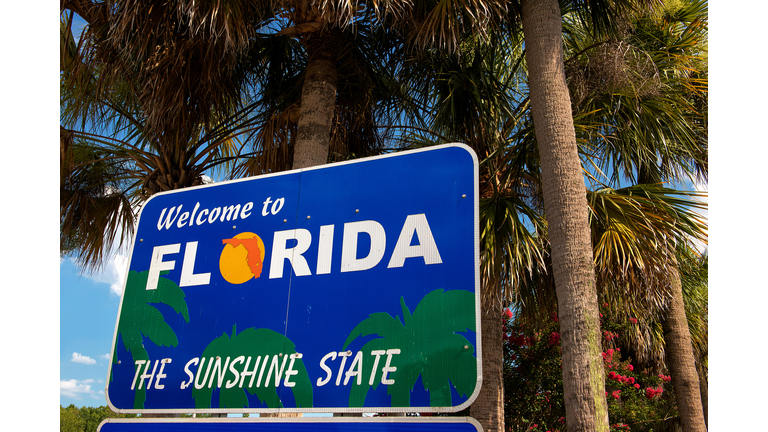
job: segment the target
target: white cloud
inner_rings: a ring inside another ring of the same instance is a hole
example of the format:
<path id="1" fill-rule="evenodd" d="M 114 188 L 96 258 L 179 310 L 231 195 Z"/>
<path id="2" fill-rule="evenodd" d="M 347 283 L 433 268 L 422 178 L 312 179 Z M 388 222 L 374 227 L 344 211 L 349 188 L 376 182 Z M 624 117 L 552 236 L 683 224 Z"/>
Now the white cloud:
<path id="1" fill-rule="evenodd" d="M 109 259 L 99 271 L 95 272 L 87 272 L 81 273 L 84 277 L 98 283 L 105 283 L 110 285 L 110 292 L 118 296 L 122 294 L 123 284 L 124 286 L 128 265 L 128 254 L 127 249 L 128 245 L 124 245 L 121 249 L 112 251 L 108 254 Z"/>
<path id="2" fill-rule="evenodd" d="M 109 353 L 106 354 L 98 356 L 98 358 L 106 360 L 110 360 L 111 356 Z"/>
<path id="3" fill-rule="evenodd" d="M 128 264 L 128 255 L 118 254 L 108 263 L 108 270 L 110 278 L 110 291 L 119 296 L 122 294 L 123 285 L 125 282 Z"/>
<path id="4" fill-rule="evenodd" d="M 80 353 L 74 352 L 73 352 L 71 360 L 72 362 L 90 365 L 96 364 L 96 360 L 93 359 L 87 356 L 81 355 Z"/>
<path id="5" fill-rule="evenodd" d="M 694 184 L 695 189 L 700 192 L 707 192 L 707 196 L 699 198 L 699 200 L 703 202 L 708 204 L 708 184 L 706 183 L 698 183 Z M 706 209 L 700 210 L 702 209 L 697 209 L 697 212 L 706 218 L 708 218 L 708 206 Z"/>
<path id="6" fill-rule="evenodd" d="M 98 398 L 98 393 L 91 388 L 91 384 L 95 381 L 92 379 L 81 380 L 71 379 L 69 380 L 60 380 L 60 395 L 80 400 L 82 395 L 86 395 Z"/>
<path id="7" fill-rule="evenodd" d="M 708 206 L 705 209 L 694 209 L 695 212 L 699 214 L 706 219 L 707 225 L 709 220 L 708 213 L 708 207 L 709 201 L 708 196 L 708 183 L 698 183 L 697 181 L 694 185 L 695 190 L 701 192 L 706 192 L 707 194 L 706 196 L 697 198 L 697 200 L 704 203 Z M 709 246 L 698 240 L 694 240 L 694 245 L 700 253 L 704 253 L 708 248 Z"/>

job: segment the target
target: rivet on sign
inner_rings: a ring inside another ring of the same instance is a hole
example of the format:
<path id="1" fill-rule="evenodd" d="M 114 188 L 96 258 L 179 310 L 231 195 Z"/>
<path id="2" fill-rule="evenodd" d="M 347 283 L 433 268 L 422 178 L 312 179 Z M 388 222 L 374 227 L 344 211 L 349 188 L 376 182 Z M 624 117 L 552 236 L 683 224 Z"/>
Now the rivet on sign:
<path id="1" fill-rule="evenodd" d="M 140 242 L 143 242 L 143 239 L 140 239 Z"/>
<path id="2" fill-rule="evenodd" d="M 352 354 L 351 350 L 348 350 L 347 353 L 348 356 L 351 356 Z"/>
<path id="3" fill-rule="evenodd" d="M 121 364 L 121 360 L 118 360 L 118 364 Z"/>
<path id="4" fill-rule="evenodd" d="M 284 223 L 287 223 L 287 219 L 284 219 Z"/>
<path id="5" fill-rule="evenodd" d="M 359 209 L 357 209 L 356 208 L 355 213 L 359 213 Z"/>
<path id="6" fill-rule="evenodd" d="M 467 350 L 469 349 L 469 346 L 468 345 L 464 345 L 464 349 Z"/>
<path id="7" fill-rule="evenodd" d="M 466 198 L 466 194 L 464 194 L 463 193 L 462 198 Z"/>
<path id="8" fill-rule="evenodd" d="M 277 354 L 281 357 L 283 356 L 283 353 L 281 353 Z"/>
<path id="9" fill-rule="evenodd" d="M 310 219 L 310 216 L 308 214 L 307 219 Z"/>
<path id="10" fill-rule="evenodd" d="M 233 229 L 236 229 L 236 226 L 233 226 Z"/>

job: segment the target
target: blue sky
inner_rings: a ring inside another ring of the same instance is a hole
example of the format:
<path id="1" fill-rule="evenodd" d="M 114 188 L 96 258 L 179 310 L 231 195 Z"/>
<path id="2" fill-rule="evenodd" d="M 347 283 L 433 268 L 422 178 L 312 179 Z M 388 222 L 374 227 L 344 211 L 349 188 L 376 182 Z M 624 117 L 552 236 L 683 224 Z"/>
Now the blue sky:
<path id="1" fill-rule="evenodd" d="M 78 406 L 97 406 L 106 405 L 104 390 L 115 323 L 121 297 L 114 290 L 119 290 L 121 273 L 114 271 L 117 267 L 108 268 L 96 275 L 82 276 L 69 258 L 60 262 L 60 404 L 65 407 L 71 404 Z"/>

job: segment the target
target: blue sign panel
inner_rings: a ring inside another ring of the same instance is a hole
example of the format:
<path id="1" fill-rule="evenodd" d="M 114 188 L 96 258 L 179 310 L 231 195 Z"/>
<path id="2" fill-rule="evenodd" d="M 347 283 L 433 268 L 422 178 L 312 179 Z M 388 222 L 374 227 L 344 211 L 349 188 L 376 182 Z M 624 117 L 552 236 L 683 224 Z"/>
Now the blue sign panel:
<path id="1" fill-rule="evenodd" d="M 289 419 L 234 418 L 226 419 L 211 418 L 203 419 L 105 419 L 99 426 L 97 432 L 284 432 L 288 431 L 293 432 L 483 432 L 482 426 L 474 419 L 467 417 L 417 418 L 397 418 L 389 417 L 367 418 L 297 418 Z"/>
<path id="2" fill-rule="evenodd" d="M 147 201 L 141 210 L 116 327 L 106 394 L 109 405 L 118 412 L 452 412 L 468 407 L 480 390 L 478 194 L 478 159 L 467 146 L 456 144 L 157 194 Z"/>

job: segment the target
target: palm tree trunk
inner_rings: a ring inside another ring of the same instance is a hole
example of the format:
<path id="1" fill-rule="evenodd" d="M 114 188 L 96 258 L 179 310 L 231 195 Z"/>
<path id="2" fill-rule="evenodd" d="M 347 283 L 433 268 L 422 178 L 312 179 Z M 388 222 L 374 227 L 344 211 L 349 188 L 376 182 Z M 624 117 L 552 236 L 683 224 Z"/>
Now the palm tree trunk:
<path id="1" fill-rule="evenodd" d="M 565 81 L 561 16 L 557 0 L 522 0 L 521 7 L 532 111 L 541 164 L 543 197 L 552 251 L 552 263 L 557 295 L 563 357 L 563 377 L 567 427 L 570 432 L 581 431 L 588 432 L 609 430 L 608 415 L 604 385 L 605 376 L 603 364 L 592 248 L 588 220 L 586 192 L 576 141 L 568 89 Z"/>
<path id="2" fill-rule="evenodd" d="M 702 406 L 705 425 L 708 427 L 708 382 L 706 374 L 705 369 L 702 365 L 699 365 L 698 371 L 699 375 L 700 395 L 701 393 Z"/>
<path id="3" fill-rule="evenodd" d="M 337 88 L 337 60 L 338 50 L 342 42 L 342 33 L 337 28 L 313 33 L 307 37 L 305 44 L 309 54 L 309 59 L 305 76 L 301 99 L 301 107 L 292 168 L 296 169 L 325 164 L 328 160 L 330 136 L 332 123 L 335 111 Z"/>
<path id="4" fill-rule="evenodd" d="M 299 118 L 296 143 L 294 147 L 292 168 L 297 169 L 326 164 L 328 159 L 331 128 L 336 106 L 337 86 L 337 56 L 341 41 L 341 33 L 337 28 L 326 31 L 316 32 L 306 37 L 305 45 L 309 54 L 309 58 L 302 90 L 300 114 Z M 281 413 L 272 415 L 261 415 L 265 417 L 302 417 L 302 413 Z"/>
<path id="5" fill-rule="evenodd" d="M 502 325 L 501 321 L 502 313 L 501 304 L 491 296 L 483 296 L 481 316 L 482 362 L 482 382 L 480 392 L 471 406 L 470 411 L 471 416 L 480 422 L 484 432 L 504 432 L 504 403 Z M 480 290 L 484 293 L 489 290 Z"/>
<path id="6" fill-rule="evenodd" d="M 665 352 L 668 366 L 674 387 L 675 397 L 680 415 L 684 432 L 702 432 L 707 430 L 704 418 L 698 375 L 695 364 L 690 333 L 686 316 L 682 290 L 682 287 L 676 261 L 670 268 L 671 289 L 673 298 L 666 316 L 662 322 L 665 344 Z"/>

